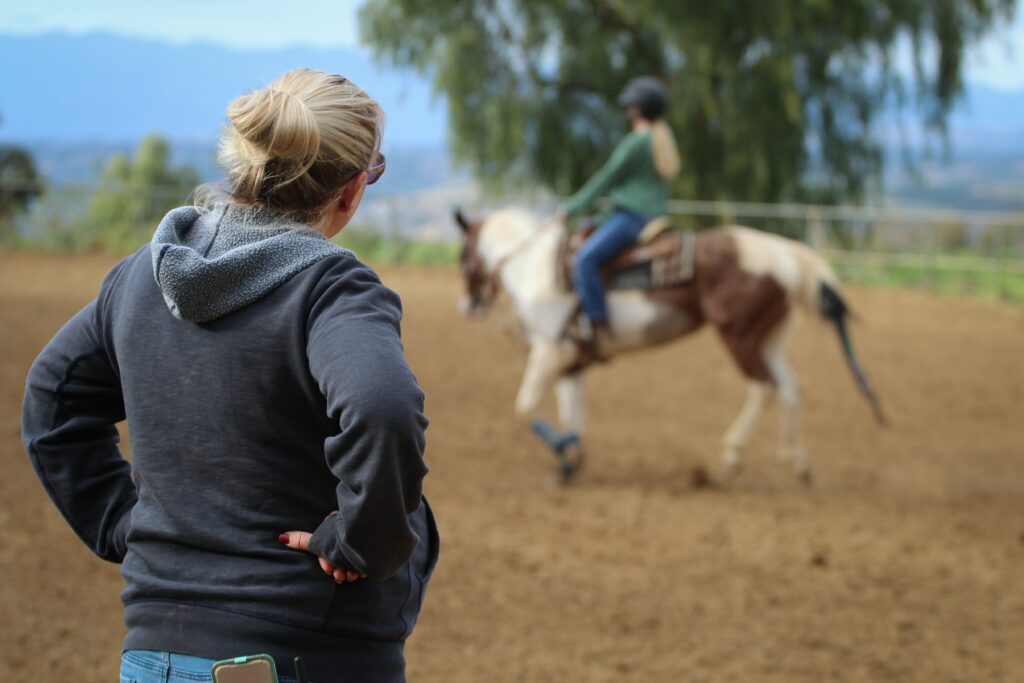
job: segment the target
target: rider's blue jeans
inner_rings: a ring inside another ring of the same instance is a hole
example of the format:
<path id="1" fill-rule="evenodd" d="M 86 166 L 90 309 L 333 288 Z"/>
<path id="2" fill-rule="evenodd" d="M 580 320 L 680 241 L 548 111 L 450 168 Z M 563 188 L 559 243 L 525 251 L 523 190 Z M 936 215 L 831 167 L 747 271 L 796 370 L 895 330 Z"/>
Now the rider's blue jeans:
<path id="1" fill-rule="evenodd" d="M 575 275 L 575 287 L 581 298 L 582 310 L 592 322 L 607 322 L 608 315 L 605 291 L 600 272 L 602 264 L 619 254 L 635 242 L 647 221 L 647 217 L 624 209 L 616 209 L 612 214 L 583 245 L 578 254 Z"/>
<path id="2" fill-rule="evenodd" d="M 166 652 L 143 650 L 130 650 L 123 653 L 120 677 L 120 683 L 195 683 L 212 681 L 211 669 L 216 660 Z M 279 676 L 280 683 L 296 683 L 296 679 L 289 676 Z"/>

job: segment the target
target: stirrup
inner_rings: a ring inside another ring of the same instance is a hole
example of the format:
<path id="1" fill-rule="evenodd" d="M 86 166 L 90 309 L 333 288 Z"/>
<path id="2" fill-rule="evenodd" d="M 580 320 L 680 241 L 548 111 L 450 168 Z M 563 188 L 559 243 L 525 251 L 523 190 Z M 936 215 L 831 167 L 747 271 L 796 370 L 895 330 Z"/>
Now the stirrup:
<path id="1" fill-rule="evenodd" d="M 577 349 L 577 360 L 565 371 L 569 374 L 575 373 L 594 363 L 604 363 L 609 361 L 611 356 L 604 356 L 596 352 L 593 327 L 589 319 L 582 311 L 578 303 L 577 306 L 566 320 L 561 332 L 560 338 L 574 343 Z"/>
<path id="2" fill-rule="evenodd" d="M 612 337 L 611 329 L 606 322 L 599 325 L 594 323 L 581 314 L 581 322 L 585 321 L 586 331 L 578 340 L 578 345 L 580 349 L 580 356 L 589 362 L 604 363 L 609 362 L 614 354 L 610 353 L 607 348 L 601 349 L 602 338 L 606 345 Z M 603 329 L 603 333 L 598 331 Z"/>

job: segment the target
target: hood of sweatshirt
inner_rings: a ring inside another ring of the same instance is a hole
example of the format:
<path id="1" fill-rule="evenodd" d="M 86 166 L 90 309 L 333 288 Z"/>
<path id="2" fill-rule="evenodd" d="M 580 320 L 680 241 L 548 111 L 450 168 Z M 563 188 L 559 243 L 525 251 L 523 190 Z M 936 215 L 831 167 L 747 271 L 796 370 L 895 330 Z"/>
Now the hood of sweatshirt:
<path id="1" fill-rule="evenodd" d="M 332 243 L 307 225 L 276 212 L 248 207 L 222 205 L 209 210 L 193 207 L 183 207 L 170 211 L 160 223 L 151 242 L 151 254 L 155 279 L 172 314 L 179 319 L 194 322 L 207 322 L 221 317 L 259 300 L 298 272 L 331 255 L 352 253 Z"/>

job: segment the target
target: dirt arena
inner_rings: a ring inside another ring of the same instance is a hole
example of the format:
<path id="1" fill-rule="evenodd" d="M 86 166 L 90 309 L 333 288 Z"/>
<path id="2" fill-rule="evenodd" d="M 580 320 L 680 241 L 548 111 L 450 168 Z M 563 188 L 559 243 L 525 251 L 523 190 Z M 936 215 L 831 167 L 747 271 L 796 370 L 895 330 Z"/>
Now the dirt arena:
<path id="1" fill-rule="evenodd" d="M 564 491 L 544 487 L 553 461 L 531 434 L 513 420 L 512 404 L 524 358 L 522 349 L 496 323 L 461 320 L 454 307 L 459 285 L 454 269 L 391 268 L 381 274 L 404 297 L 407 354 L 428 396 L 428 490 L 442 530 L 443 552 L 418 628 L 406 648 L 411 682 L 483 681 L 780 681 L 1024 681 L 1024 310 L 908 292 L 849 290 L 849 298 L 864 320 L 852 332 L 891 419 L 891 428 L 879 429 L 855 389 L 830 330 L 803 320 L 793 341 L 792 356 L 805 398 L 805 434 L 815 470 L 815 485 L 806 491 L 777 459 L 777 410 L 771 410 L 749 449 L 747 470 L 729 486 L 694 489 L 689 474 L 702 463 L 714 474 L 721 434 L 740 408 L 746 389 L 711 333 L 600 368 L 589 378 L 589 463 L 576 485 Z M 91 556 L 61 519 L 40 487 L 20 444 L 20 405 L 24 376 L 36 353 L 67 318 L 93 295 L 112 258 L 0 255 L 0 382 L 3 420 L 0 459 L 0 643 L 6 680 L 83 683 L 117 680 L 122 627 L 118 568 Z"/>

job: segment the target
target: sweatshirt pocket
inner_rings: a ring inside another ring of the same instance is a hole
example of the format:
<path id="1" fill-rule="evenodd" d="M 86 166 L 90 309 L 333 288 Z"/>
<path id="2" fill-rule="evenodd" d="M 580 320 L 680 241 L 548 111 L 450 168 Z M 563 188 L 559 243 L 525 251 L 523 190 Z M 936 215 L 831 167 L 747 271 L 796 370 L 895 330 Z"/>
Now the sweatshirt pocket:
<path id="1" fill-rule="evenodd" d="M 420 540 L 410 560 L 410 589 L 408 597 L 402 609 L 402 619 L 405 625 L 403 637 L 408 637 L 416 623 L 421 609 L 427 586 L 438 561 L 440 546 L 439 535 L 434 516 L 427 500 L 423 497 L 413 526 Z"/>
<path id="2" fill-rule="evenodd" d="M 365 579 L 336 586 L 325 626 L 328 631 L 344 636 L 388 640 L 404 640 L 411 632 L 418 617 L 426 587 L 436 565 L 439 554 L 439 536 L 433 514 L 424 497 L 421 506 L 412 516 L 412 528 L 420 539 L 410 559 L 396 574 L 382 581 Z"/>
<path id="3" fill-rule="evenodd" d="M 424 584 L 430 579 L 439 559 L 440 543 L 439 533 L 434 515 L 426 497 L 422 497 L 422 509 L 427 533 L 420 535 L 420 544 L 427 543 L 427 558 L 418 575 Z"/>

